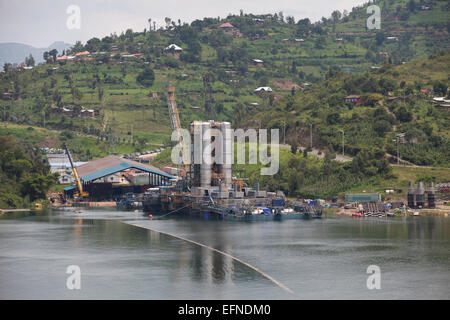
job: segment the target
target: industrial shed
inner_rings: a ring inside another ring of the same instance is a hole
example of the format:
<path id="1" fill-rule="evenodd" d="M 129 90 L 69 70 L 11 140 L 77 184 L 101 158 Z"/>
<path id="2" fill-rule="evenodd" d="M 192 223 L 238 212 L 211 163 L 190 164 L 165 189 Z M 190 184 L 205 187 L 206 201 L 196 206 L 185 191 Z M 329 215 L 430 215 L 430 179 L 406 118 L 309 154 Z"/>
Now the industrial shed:
<path id="1" fill-rule="evenodd" d="M 128 192 L 141 193 L 150 187 L 169 184 L 169 180 L 176 178 L 176 177 L 158 169 L 158 168 L 140 163 L 135 161 L 119 157 L 119 156 L 112 155 L 104 158 L 98 159 L 77 167 L 77 171 L 83 186 L 83 190 L 88 191 L 90 200 L 113 200 Z M 126 175 L 135 173 L 136 172 L 148 174 L 148 184 L 135 185 L 131 183 L 132 179 L 128 179 Z M 71 196 L 76 191 L 76 187 L 72 186 L 64 189 L 66 196 Z"/>

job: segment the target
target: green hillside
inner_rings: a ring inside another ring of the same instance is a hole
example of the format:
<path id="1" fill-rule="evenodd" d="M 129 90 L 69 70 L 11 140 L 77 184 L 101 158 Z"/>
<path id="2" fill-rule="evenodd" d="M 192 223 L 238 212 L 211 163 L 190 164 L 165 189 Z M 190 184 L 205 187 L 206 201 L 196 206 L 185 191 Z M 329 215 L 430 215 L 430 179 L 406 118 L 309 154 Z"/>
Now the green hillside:
<path id="1" fill-rule="evenodd" d="M 173 20 L 166 29 L 135 31 L 130 29 L 121 34 L 91 39 L 85 43 L 78 42 L 67 52 L 46 52 L 47 62 L 37 65 L 32 69 L 6 64 L 0 76 L 0 118 L 5 125 L 0 126 L 0 135 L 13 134 L 21 141 L 30 142 L 41 147 L 59 147 L 65 140 L 78 160 L 87 160 L 113 153 L 124 154 L 168 145 L 171 132 L 164 88 L 170 80 L 176 87 L 176 96 L 183 127 L 187 128 L 191 121 L 212 119 L 232 121 L 234 127 L 286 128 L 286 143 L 309 147 L 309 129 L 312 124 L 313 147 L 332 154 L 341 151 L 341 130 L 345 131 L 345 153 L 354 157 L 371 155 L 379 164 L 371 164 L 382 171 L 386 159 L 395 162 L 397 134 L 404 134 L 399 147 L 400 158 L 412 164 L 445 167 L 450 165 L 448 110 L 432 103 L 433 96 L 444 96 L 448 94 L 450 68 L 449 1 L 382 0 L 373 2 L 381 8 L 381 30 L 367 30 L 368 4 L 341 12 L 336 11 L 329 17 L 316 22 L 304 19 L 298 21 L 281 13 L 255 15 L 242 12 L 225 18 L 204 18 L 188 24 Z M 254 88 L 270 85 L 274 92 L 256 95 Z M 360 103 L 354 104 L 343 101 L 347 95 L 360 95 Z M 178 55 L 164 49 L 173 43 L 184 50 Z M 225 22 L 231 23 L 235 29 L 227 31 L 220 27 Z M 79 54 L 77 59 L 69 60 L 56 57 Z M 86 110 L 95 110 L 95 116 L 84 117 Z M 28 56 L 26 62 L 32 67 L 33 61 Z M 253 59 L 264 60 L 258 65 Z M 347 187 L 353 185 L 350 178 Z"/>

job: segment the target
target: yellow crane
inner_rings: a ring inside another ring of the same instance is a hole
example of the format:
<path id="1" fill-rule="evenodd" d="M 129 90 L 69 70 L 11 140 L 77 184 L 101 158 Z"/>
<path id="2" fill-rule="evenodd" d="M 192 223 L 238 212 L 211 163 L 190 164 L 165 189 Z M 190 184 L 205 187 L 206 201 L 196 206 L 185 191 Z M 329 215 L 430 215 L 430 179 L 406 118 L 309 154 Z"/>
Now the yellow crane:
<path id="1" fill-rule="evenodd" d="M 78 192 L 74 194 L 76 198 L 77 197 L 89 197 L 89 193 L 84 191 L 76 169 L 74 165 L 70 154 L 68 149 L 66 143 L 64 143 L 64 147 L 70 162 L 71 166 L 75 179 L 77 186 Z"/>

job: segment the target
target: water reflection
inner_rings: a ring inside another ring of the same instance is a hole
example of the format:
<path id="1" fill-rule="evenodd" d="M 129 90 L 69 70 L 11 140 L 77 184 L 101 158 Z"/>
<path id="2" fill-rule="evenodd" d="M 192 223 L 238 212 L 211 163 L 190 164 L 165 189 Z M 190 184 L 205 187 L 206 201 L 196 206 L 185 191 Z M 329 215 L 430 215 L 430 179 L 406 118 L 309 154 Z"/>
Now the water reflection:
<path id="1" fill-rule="evenodd" d="M 389 299 L 411 297 L 419 294 L 424 297 L 448 298 L 449 294 L 450 228 L 447 218 L 425 217 L 407 217 L 387 219 L 355 219 L 347 217 L 330 217 L 323 220 L 249 223 L 182 219 L 150 220 L 135 214 L 101 211 L 83 211 L 82 215 L 70 214 L 29 215 L 0 219 L 0 298 L 72 298 L 74 293 L 65 289 L 65 268 L 71 264 L 79 264 L 84 275 L 83 292 L 79 293 L 79 298 L 179 298 L 184 299 L 256 298 L 287 298 L 281 289 L 253 270 L 227 256 L 167 235 L 122 223 L 121 220 L 180 236 L 231 254 L 255 266 L 296 291 L 296 298 L 373 298 L 373 292 L 368 292 L 365 283 L 367 265 L 378 264 L 384 272 L 383 289 L 376 297 Z"/>

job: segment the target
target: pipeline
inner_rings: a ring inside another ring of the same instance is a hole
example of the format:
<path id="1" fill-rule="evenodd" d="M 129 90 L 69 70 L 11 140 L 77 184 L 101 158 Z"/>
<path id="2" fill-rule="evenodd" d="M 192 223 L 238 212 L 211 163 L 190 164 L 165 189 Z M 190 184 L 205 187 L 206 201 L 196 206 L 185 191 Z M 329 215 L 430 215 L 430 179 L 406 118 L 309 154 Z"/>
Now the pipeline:
<path id="1" fill-rule="evenodd" d="M 154 220 L 158 220 L 162 218 L 163 217 L 168 216 L 168 215 L 176 212 L 189 206 L 191 205 L 189 204 L 187 205 L 186 205 L 170 212 L 163 215 L 158 216 L 158 218 L 156 219 L 151 219 Z"/>
<path id="2" fill-rule="evenodd" d="M 293 291 L 285 285 L 275 279 L 257 268 L 246 262 L 230 254 L 217 249 L 195 241 L 179 236 L 169 233 L 158 230 L 152 228 L 134 224 L 123 221 L 120 222 L 133 226 L 141 228 L 156 232 L 170 236 L 178 239 L 184 241 L 203 247 L 223 255 L 228 257 L 242 264 L 255 271 L 275 284 L 290 294 L 294 294 L 294 291 Z"/>

